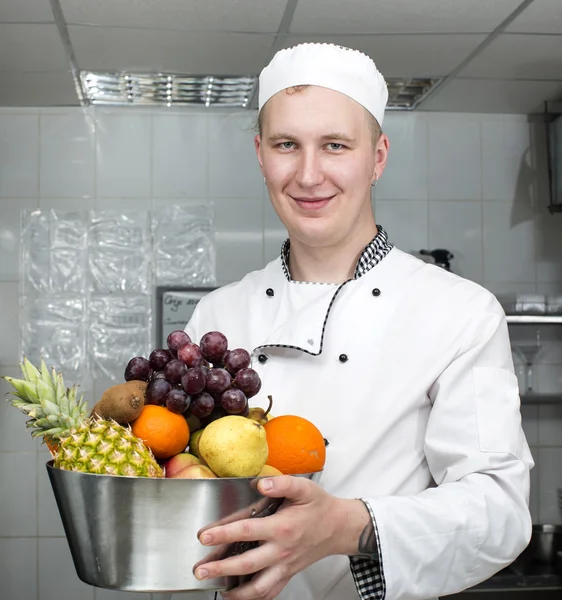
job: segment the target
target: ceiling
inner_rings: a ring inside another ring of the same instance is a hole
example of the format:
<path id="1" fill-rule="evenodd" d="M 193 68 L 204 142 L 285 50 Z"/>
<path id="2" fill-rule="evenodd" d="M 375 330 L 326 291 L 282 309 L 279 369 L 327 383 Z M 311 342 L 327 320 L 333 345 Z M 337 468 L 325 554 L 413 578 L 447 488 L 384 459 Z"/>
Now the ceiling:
<path id="1" fill-rule="evenodd" d="M 257 75 L 277 50 L 304 41 L 327 41 L 356 48 L 371 56 L 385 77 L 443 77 L 441 84 L 420 104 L 417 110 L 463 112 L 520 113 L 543 113 L 546 101 L 562 101 L 562 0 L 0 0 L 0 106 L 64 106 L 81 105 L 76 83 L 79 70 L 163 72 L 218 75 Z M 255 97 L 249 106 L 256 107 Z"/>

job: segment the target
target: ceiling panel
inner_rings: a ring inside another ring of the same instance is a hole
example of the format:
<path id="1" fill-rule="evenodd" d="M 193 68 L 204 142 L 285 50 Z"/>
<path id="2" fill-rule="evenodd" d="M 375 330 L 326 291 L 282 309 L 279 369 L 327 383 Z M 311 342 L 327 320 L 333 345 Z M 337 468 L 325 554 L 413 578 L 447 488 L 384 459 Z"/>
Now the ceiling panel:
<path id="1" fill-rule="evenodd" d="M 49 0 L 0 0 L 0 23 L 14 23 L 53 22 L 54 20 Z"/>
<path id="2" fill-rule="evenodd" d="M 521 3 L 521 0 L 472 0 L 468 1 L 436 0 L 395 0 L 384 2 L 368 0 L 299 0 L 291 27 L 291 33 L 426 33 L 454 33 L 458 32 L 471 33 L 491 32 Z"/>
<path id="3" fill-rule="evenodd" d="M 188 30 L 202 30 L 271 33 L 277 32 L 288 0 L 268 0 L 260 2 L 257 8 L 255 0 L 173 0 L 102 0 L 61 0 L 61 4 L 66 21 L 71 24 L 95 24 L 95 25 Z"/>
<path id="4" fill-rule="evenodd" d="M 457 66 L 472 51 L 485 39 L 485 35 L 476 34 L 472 35 L 466 34 L 450 35 L 431 35 L 347 36 L 330 35 L 322 36 L 287 36 L 284 47 L 303 42 L 327 42 L 349 47 L 362 51 L 373 59 L 384 76 L 389 77 L 412 77 L 441 76 L 446 75 Z"/>
<path id="5" fill-rule="evenodd" d="M 0 106 L 75 106 L 79 104 L 72 77 L 70 73 L 57 72 L 53 73 L 12 73 L 1 73 L 2 83 L 0 87 Z"/>
<path id="6" fill-rule="evenodd" d="M 455 79 L 441 89 L 437 89 L 419 108 L 420 111 L 433 111 L 479 113 L 503 113 L 522 114 L 539 113 L 544 112 L 544 102 L 548 100 L 562 100 L 562 82 L 546 81 L 507 81 L 480 79 Z"/>
<path id="7" fill-rule="evenodd" d="M 532 4 L 524 10 L 522 14 L 515 19 L 506 30 L 507 32 L 530 33 L 539 33 L 562 34 L 562 0 L 535 0 Z"/>
<path id="8" fill-rule="evenodd" d="M 192 32 L 187 35 L 183 32 L 169 31 L 164 34 L 160 31 L 139 29 L 71 26 L 69 30 L 78 65 L 81 70 L 127 70 L 177 72 L 197 74 L 235 75 L 257 73 L 264 65 L 274 39 L 274 35 L 260 34 L 208 33 Z"/>
<path id="9" fill-rule="evenodd" d="M 68 64 L 56 26 L 52 24 L 0 24 L 0 71 L 11 71 L 15 72 L 30 71 L 64 71 L 68 69 Z"/>
<path id="10" fill-rule="evenodd" d="M 458 75 L 470 77 L 513 79 L 549 79 L 562 80 L 562 36 L 509 34 L 504 34 L 499 36 Z"/>

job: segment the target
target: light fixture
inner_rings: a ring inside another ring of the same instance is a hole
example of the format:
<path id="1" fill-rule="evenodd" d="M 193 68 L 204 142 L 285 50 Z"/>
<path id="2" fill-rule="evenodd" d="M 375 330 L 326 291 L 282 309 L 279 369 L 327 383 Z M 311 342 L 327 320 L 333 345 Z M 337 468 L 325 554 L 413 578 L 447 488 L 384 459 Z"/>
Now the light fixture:
<path id="1" fill-rule="evenodd" d="M 387 84 L 389 95 L 387 106 L 387 110 L 414 110 L 420 103 L 442 80 L 441 78 L 385 78 Z"/>
<path id="2" fill-rule="evenodd" d="M 89 102 L 94 105 L 188 105 L 234 107 L 246 107 L 257 83 L 257 78 L 252 76 L 193 76 L 178 74 L 160 74 L 81 72 L 80 76 Z"/>

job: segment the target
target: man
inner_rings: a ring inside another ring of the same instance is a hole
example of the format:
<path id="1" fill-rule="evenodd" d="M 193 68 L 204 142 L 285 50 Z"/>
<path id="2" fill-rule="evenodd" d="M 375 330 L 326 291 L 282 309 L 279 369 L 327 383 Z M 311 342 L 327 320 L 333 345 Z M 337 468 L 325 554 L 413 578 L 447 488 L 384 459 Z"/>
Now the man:
<path id="1" fill-rule="evenodd" d="M 329 442 L 325 468 L 318 483 L 286 476 L 261 480 L 262 494 L 286 499 L 275 515 L 214 528 L 199 540 L 210 547 L 236 541 L 262 541 L 259 547 L 238 556 L 197 566 L 198 578 L 256 573 L 251 580 L 223 595 L 233 600 L 266 600 L 429 599 L 457 592 L 481 582 L 513 561 L 529 542 L 531 527 L 528 505 L 529 471 L 533 463 L 521 426 L 519 399 L 504 313 L 494 297 L 482 287 L 404 253 L 392 245 L 372 214 L 370 189 L 384 172 L 390 141 L 380 130 L 388 95 L 386 84 L 372 61 L 360 52 L 327 44 L 304 44 L 279 52 L 260 75 L 260 131 L 254 142 L 272 204 L 290 234 L 279 258 L 236 283 L 228 285 L 201 299 L 186 330 L 194 340 L 211 330 L 223 331 L 232 346 L 249 348 L 263 383 L 259 403 L 272 394 L 275 414 L 299 414 L 315 423 Z"/>

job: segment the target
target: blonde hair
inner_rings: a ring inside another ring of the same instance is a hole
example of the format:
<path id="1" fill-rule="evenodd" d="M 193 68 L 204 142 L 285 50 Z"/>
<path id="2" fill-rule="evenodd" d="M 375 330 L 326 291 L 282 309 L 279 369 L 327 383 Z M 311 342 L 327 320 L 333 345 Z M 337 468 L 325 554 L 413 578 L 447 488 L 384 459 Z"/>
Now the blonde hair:
<path id="1" fill-rule="evenodd" d="M 366 108 L 368 121 L 373 145 L 375 148 L 382 133 L 382 130 L 377 120 Z M 259 113 L 254 127 L 255 131 L 261 135 L 262 135 L 264 113 L 267 107 L 267 102 L 266 104 Z M 301 85 L 295 86 L 286 89 L 285 92 L 290 95 L 301 91 L 310 86 L 307 85 Z"/>

